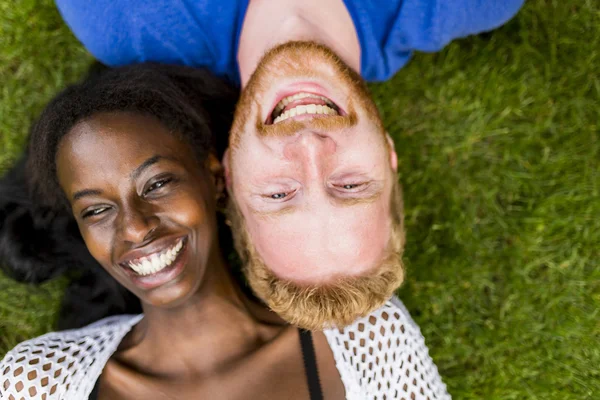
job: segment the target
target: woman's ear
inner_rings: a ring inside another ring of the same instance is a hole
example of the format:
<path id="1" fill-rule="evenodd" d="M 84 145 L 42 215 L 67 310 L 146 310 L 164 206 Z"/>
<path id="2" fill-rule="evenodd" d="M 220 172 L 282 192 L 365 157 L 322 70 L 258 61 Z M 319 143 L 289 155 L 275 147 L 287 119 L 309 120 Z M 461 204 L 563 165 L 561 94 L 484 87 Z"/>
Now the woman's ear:
<path id="1" fill-rule="evenodd" d="M 223 196 L 225 188 L 224 170 L 222 165 L 218 159 L 215 154 L 210 153 L 207 159 L 207 166 L 214 183 L 217 199 Z"/>

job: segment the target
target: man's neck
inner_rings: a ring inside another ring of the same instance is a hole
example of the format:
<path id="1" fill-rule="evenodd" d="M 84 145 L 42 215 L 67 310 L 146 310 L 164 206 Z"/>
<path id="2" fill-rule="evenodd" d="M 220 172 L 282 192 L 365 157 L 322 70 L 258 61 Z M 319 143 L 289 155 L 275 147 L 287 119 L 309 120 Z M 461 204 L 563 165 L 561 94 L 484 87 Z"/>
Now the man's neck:
<path id="1" fill-rule="evenodd" d="M 242 87 L 244 87 L 257 66 L 259 61 L 266 52 L 277 45 L 291 41 L 313 41 L 329 47 L 348 65 L 360 73 L 360 46 L 353 21 L 342 0 L 305 0 L 301 2 L 296 0 L 250 0 L 243 24 L 237 55 Z"/>

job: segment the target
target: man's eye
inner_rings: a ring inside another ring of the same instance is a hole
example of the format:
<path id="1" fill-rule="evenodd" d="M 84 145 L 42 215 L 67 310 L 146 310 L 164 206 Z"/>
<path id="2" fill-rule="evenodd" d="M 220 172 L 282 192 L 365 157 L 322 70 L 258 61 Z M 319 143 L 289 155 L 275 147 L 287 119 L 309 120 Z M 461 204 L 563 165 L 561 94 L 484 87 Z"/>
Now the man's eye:
<path id="1" fill-rule="evenodd" d="M 276 200 L 285 198 L 286 196 L 287 198 L 288 193 L 275 193 L 277 194 L 273 194 L 270 196 L 272 199 L 276 199 Z"/>
<path id="2" fill-rule="evenodd" d="M 367 186 L 366 185 L 365 183 L 353 183 L 351 184 L 345 184 L 338 186 L 339 188 L 344 190 L 345 191 L 359 191 Z"/>
<path id="3" fill-rule="evenodd" d="M 99 215 L 106 211 L 109 208 L 107 207 L 102 207 L 94 209 L 85 212 L 82 216 L 83 219 Z"/>
<path id="4" fill-rule="evenodd" d="M 162 187 L 166 185 L 172 181 L 172 178 L 166 178 L 155 182 L 151 185 L 144 191 L 144 195 L 146 195 L 149 193 L 161 188 Z"/>

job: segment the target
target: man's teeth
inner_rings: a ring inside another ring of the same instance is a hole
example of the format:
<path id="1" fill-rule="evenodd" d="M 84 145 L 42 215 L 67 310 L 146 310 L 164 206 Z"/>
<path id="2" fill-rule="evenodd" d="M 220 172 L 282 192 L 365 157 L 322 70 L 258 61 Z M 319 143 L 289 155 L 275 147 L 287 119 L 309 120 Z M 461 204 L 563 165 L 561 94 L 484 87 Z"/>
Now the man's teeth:
<path id="1" fill-rule="evenodd" d="M 294 116 L 305 114 L 316 114 L 339 115 L 334 104 L 326 97 L 309 93 L 301 92 L 284 98 L 278 103 L 273 112 L 274 118 L 273 123 L 277 123 Z M 319 104 L 309 104 L 299 105 L 282 113 L 286 106 L 292 102 L 306 98 L 314 98 L 326 103 L 325 105 Z"/>
<path id="2" fill-rule="evenodd" d="M 175 245 L 158 253 L 129 262 L 128 266 L 137 273 L 141 275 L 149 275 L 157 272 L 171 265 L 176 258 L 183 246 L 183 239 L 180 239 Z"/>
<path id="3" fill-rule="evenodd" d="M 286 111 L 274 119 L 273 122 L 275 124 L 297 115 L 308 114 L 315 114 L 336 115 L 339 113 L 329 106 L 310 104 L 308 105 L 300 105 Z"/>
<path id="4" fill-rule="evenodd" d="M 329 99 L 323 96 L 316 95 L 314 94 L 301 92 L 284 98 L 278 103 L 274 111 L 277 113 L 284 109 L 290 102 L 310 97 L 322 100 L 328 103 L 332 103 Z"/>

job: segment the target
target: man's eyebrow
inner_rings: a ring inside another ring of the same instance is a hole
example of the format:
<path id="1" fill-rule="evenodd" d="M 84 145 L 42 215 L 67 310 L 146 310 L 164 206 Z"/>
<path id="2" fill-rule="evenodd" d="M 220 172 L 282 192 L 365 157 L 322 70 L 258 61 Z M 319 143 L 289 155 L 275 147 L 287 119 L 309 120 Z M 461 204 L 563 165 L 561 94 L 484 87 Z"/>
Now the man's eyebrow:
<path id="1" fill-rule="evenodd" d="M 384 190 L 379 190 L 374 193 L 366 197 L 352 198 L 336 198 L 335 203 L 342 206 L 347 207 L 353 206 L 361 204 L 370 204 L 376 202 L 381 196 Z M 297 206 L 293 205 L 289 205 L 280 209 L 272 211 L 267 211 L 257 210 L 251 207 L 250 209 L 252 213 L 260 218 L 268 218 L 277 217 L 283 215 L 289 214 L 296 210 Z"/>
<path id="2" fill-rule="evenodd" d="M 275 217 L 292 213 L 296 208 L 296 206 L 294 205 L 289 205 L 280 209 L 271 211 L 267 211 L 259 210 L 252 208 L 250 208 L 251 212 L 258 217 L 263 219 Z"/>
<path id="3" fill-rule="evenodd" d="M 131 174 L 131 178 L 135 180 L 136 179 L 140 176 L 143 171 L 150 166 L 157 163 L 157 162 L 166 157 L 164 157 L 159 155 L 154 155 L 146 160 L 134 170 Z"/>
<path id="4" fill-rule="evenodd" d="M 94 196 L 101 195 L 103 191 L 96 189 L 86 189 L 74 193 L 72 202 L 73 201 L 74 202 L 84 197 L 89 196 Z"/>
<path id="5" fill-rule="evenodd" d="M 375 202 L 381 197 L 383 190 L 378 190 L 378 191 L 366 197 L 354 197 L 340 198 L 336 198 L 335 203 L 339 204 L 345 207 L 348 207 L 361 204 L 370 204 Z"/>

